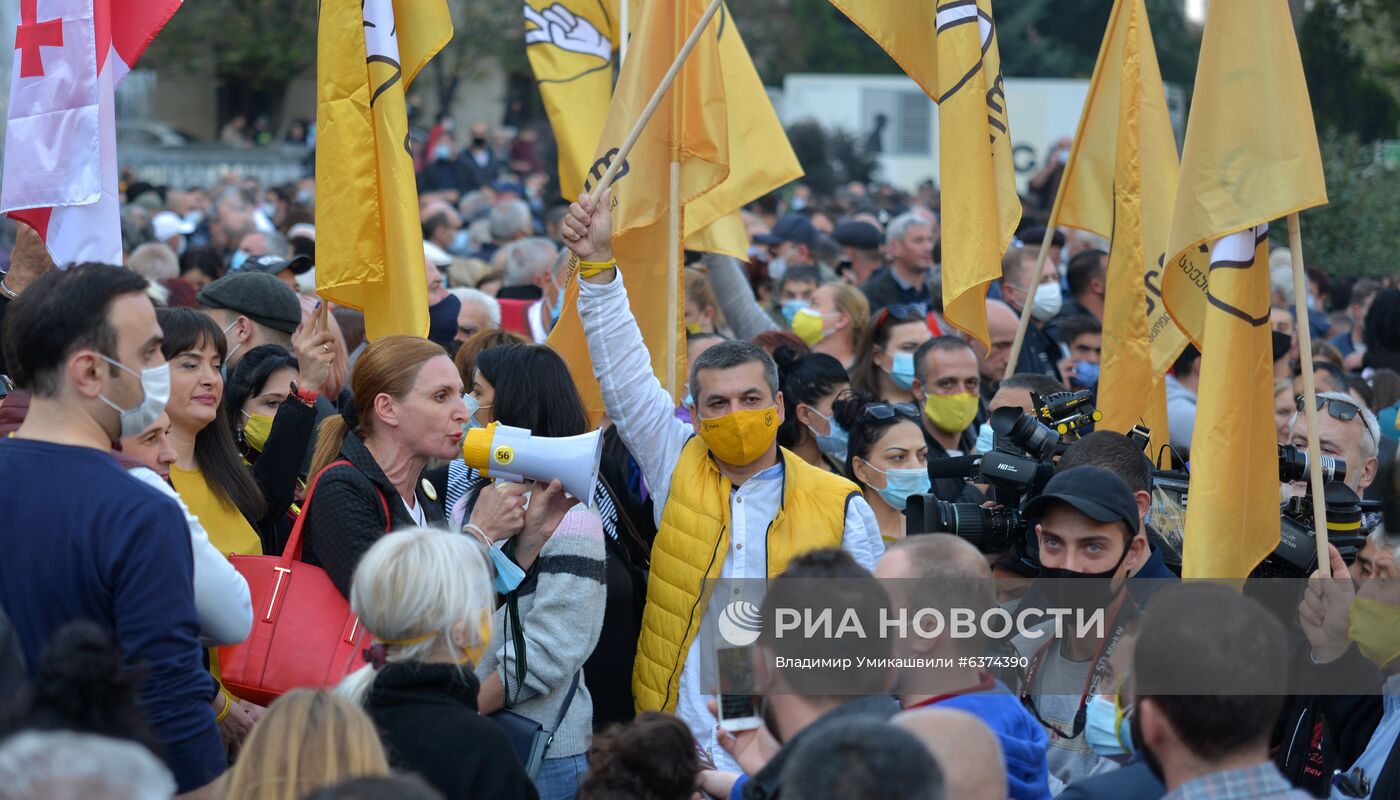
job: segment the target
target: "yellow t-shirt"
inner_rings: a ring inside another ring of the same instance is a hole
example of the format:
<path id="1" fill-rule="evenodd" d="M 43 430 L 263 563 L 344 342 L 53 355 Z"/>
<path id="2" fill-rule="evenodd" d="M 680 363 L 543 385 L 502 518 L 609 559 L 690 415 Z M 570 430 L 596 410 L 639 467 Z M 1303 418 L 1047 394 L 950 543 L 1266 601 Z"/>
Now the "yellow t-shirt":
<path id="1" fill-rule="evenodd" d="M 224 555 L 263 555 L 262 543 L 258 533 L 236 507 L 223 503 L 211 488 L 199 470 L 185 470 L 171 465 L 170 476 L 172 484 L 190 510 L 201 522 L 215 547 Z"/>

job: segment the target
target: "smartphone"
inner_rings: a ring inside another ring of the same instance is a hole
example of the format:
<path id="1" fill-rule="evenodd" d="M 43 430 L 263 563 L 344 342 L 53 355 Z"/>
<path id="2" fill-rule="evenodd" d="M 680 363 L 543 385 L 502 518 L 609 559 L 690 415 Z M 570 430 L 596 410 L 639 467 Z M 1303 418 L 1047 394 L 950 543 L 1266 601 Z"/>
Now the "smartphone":
<path id="1" fill-rule="evenodd" d="M 743 647 L 719 648 L 717 654 L 720 695 L 718 704 L 719 716 L 719 725 L 722 729 L 733 732 L 755 729 L 764 724 L 759 714 L 758 697 L 750 693 L 753 687 L 752 660 L 753 646 Z"/>

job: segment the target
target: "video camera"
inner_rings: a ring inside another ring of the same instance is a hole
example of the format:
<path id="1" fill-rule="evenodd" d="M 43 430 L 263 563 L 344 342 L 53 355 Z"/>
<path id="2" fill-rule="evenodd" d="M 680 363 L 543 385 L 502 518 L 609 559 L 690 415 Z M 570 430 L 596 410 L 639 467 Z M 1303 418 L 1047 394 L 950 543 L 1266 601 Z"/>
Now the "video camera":
<path id="1" fill-rule="evenodd" d="M 1014 550 L 1026 556 L 1028 527 L 1020 512 L 1026 501 L 1040 493 L 1054 472 L 1054 460 L 1103 415 L 1093 405 L 1092 391 L 1054 393 L 1043 397 L 1032 392 L 1033 411 L 1029 414 L 1015 407 L 1003 407 L 992 412 L 989 421 L 994 434 L 993 450 L 983 454 L 947 459 L 931 466 L 930 474 L 936 478 L 960 478 L 989 486 L 997 506 L 989 509 L 978 504 L 941 501 L 931 494 L 913 495 L 908 500 L 905 511 L 908 533 L 951 533 L 965 539 L 987 554 Z"/>

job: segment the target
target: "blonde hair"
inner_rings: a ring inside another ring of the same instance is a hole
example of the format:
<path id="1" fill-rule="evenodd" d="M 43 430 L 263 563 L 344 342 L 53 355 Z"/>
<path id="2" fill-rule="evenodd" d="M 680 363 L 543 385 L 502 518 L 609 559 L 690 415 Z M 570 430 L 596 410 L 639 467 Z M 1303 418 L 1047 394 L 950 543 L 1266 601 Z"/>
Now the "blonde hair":
<path id="1" fill-rule="evenodd" d="M 366 553 L 355 570 L 350 591 L 350 607 L 373 638 L 386 648 L 386 661 L 424 661 L 443 643 L 451 643 L 453 628 L 465 625 L 467 636 L 481 646 L 489 637 L 489 620 L 494 607 L 492 576 L 480 544 L 468 536 L 427 528 L 410 528 L 379 539 Z M 341 694 L 362 705 L 375 678 L 374 667 L 366 665 L 345 678 L 337 689 Z"/>
<path id="2" fill-rule="evenodd" d="M 713 309 L 714 315 L 712 322 L 716 331 L 725 326 L 724 318 L 708 279 L 708 269 L 701 267 L 689 266 L 684 268 L 684 300 L 693 303 L 702 312 L 707 309 Z"/>
<path id="3" fill-rule="evenodd" d="M 384 337 L 369 344 L 357 360 L 351 376 L 351 391 L 354 399 L 357 428 L 352 432 L 364 439 L 373 432 L 375 419 L 374 403 L 377 395 L 386 394 L 400 399 L 410 392 L 424 363 L 436 356 L 446 356 L 446 351 L 441 346 L 422 338 L 402 335 Z M 321 423 L 311 465 L 311 473 L 315 474 L 337 458 L 346 435 L 351 430 L 343 416 L 337 414 L 328 417 Z"/>
<path id="4" fill-rule="evenodd" d="M 851 322 L 850 331 L 852 344 L 859 342 L 870 321 L 870 309 L 869 302 L 865 295 L 858 287 L 841 282 L 830 283 L 834 290 L 834 304 L 839 311 L 849 316 Z"/>
<path id="5" fill-rule="evenodd" d="M 295 800 L 311 792 L 352 778 L 389 775 L 389 764 L 376 728 L 366 713 L 353 703 L 329 690 L 315 689 L 296 689 L 277 699 L 250 733 L 229 776 L 225 796 L 242 800 Z"/>

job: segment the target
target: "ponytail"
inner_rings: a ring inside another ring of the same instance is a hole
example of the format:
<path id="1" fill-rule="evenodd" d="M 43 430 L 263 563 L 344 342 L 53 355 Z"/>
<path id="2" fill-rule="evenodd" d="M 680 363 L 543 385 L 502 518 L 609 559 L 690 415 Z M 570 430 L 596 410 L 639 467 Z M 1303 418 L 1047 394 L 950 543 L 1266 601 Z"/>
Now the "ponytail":
<path id="1" fill-rule="evenodd" d="M 324 467 L 337 459 L 349 429 L 344 417 L 340 413 L 326 418 L 319 427 L 316 444 L 310 466 L 310 472 L 312 476 L 317 475 Z"/>

